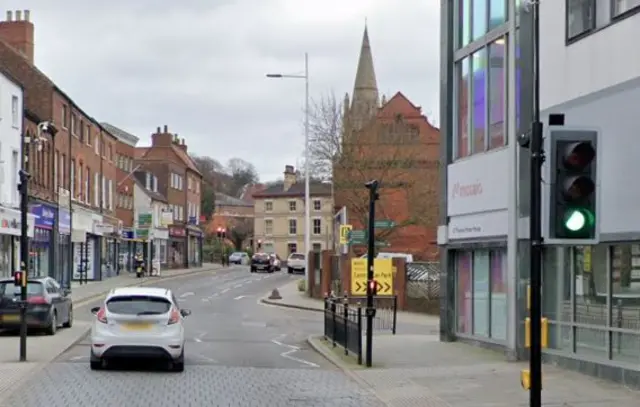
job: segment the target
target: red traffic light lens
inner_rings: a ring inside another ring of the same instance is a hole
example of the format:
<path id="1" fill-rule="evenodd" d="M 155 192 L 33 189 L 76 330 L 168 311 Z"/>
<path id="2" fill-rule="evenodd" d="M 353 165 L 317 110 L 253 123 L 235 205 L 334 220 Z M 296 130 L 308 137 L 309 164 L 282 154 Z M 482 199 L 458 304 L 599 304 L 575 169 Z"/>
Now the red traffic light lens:
<path id="1" fill-rule="evenodd" d="M 574 177 L 571 177 L 566 180 L 564 185 L 564 196 L 566 200 L 573 202 L 582 200 L 587 198 L 594 192 L 595 188 L 594 182 L 591 178 L 584 176 L 578 176 Z"/>
<path id="2" fill-rule="evenodd" d="M 583 141 L 570 144 L 566 147 L 564 157 L 564 164 L 566 168 L 573 170 L 581 170 L 588 166 L 594 159 L 596 154 L 595 150 L 590 142 Z"/>

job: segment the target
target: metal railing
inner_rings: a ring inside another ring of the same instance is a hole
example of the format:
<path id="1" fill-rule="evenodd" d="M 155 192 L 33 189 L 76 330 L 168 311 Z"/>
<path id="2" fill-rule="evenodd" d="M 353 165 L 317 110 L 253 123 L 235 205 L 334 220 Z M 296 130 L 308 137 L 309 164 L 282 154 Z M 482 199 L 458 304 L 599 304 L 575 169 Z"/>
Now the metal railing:
<path id="1" fill-rule="evenodd" d="M 396 295 L 391 296 L 373 296 L 373 305 L 376 311 L 373 321 L 373 327 L 374 331 L 391 331 L 394 336 L 396 334 L 397 322 L 397 309 L 398 299 Z M 345 296 L 342 301 L 348 303 L 353 307 L 355 306 L 365 308 L 366 306 L 366 297 L 360 296 Z"/>
<path id="2" fill-rule="evenodd" d="M 356 355 L 358 364 L 362 364 L 362 308 L 358 306 L 352 306 L 338 298 L 332 298 L 326 297 L 324 303 L 324 335 L 326 339 L 332 343 L 333 347 L 339 345 L 344 348 L 345 355 L 349 355 L 350 351 Z"/>

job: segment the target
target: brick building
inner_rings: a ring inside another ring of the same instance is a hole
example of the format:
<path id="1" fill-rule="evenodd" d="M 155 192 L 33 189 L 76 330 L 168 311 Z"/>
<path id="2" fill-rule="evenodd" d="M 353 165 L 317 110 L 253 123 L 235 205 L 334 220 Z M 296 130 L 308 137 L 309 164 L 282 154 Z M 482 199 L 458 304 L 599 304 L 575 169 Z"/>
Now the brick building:
<path id="1" fill-rule="evenodd" d="M 117 249 L 117 235 L 118 225 L 113 198 L 116 170 L 113 160 L 115 155 L 115 137 L 103 128 L 95 119 L 85 112 L 62 90 L 34 65 L 34 26 L 30 19 L 30 11 L 7 12 L 6 21 L 0 22 L 0 66 L 20 82 L 24 89 L 25 129 L 35 134 L 39 122 L 53 123 L 58 130 L 54 138 L 46 133 L 40 148 L 36 149 L 31 161 L 32 178 L 29 185 L 31 193 L 31 210 L 36 216 L 36 238 L 31 242 L 31 273 L 51 275 L 68 287 L 71 280 L 80 277 L 79 271 L 86 271 L 87 279 L 101 279 L 107 276 L 103 271 L 103 266 L 107 263 L 115 264 Z M 37 265 L 48 262 L 47 271 Z"/>
<path id="2" fill-rule="evenodd" d="M 173 212 L 173 222 L 169 227 L 169 237 L 168 258 L 169 268 L 189 267 L 200 264 L 202 260 L 202 245 L 203 235 L 202 231 L 198 226 L 200 222 L 200 200 L 202 185 L 202 176 L 195 164 L 187 152 L 187 146 L 184 139 L 180 139 L 177 134 L 171 134 L 166 125 L 162 128 L 158 127 L 155 133 L 151 135 L 152 141 L 151 147 L 136 147 L 136 163 L 143 169 L 154 174 L 158 180 L 158 192 L 164 196 Z"/>
<path id="3" fill-rule="evenodd" d="M 376 231 L 376 238 L 384 251 L 411 253 L 415 258 L 434 260 L 439 256 L 436 240 L 437 228 L 439 174 L 438 167 L 440 138 L 439 129 L 430 124 L 420 107 L 414 105 L 400 91 L 387 101 L 384 96 L 379 100 L 377 84 L 368 33 L 365 27 L 351 102 L 347 94 L 344 102 L 342 148 L 340 157 L 335 161 L 333 170 L 335 203 L 338 209 L 346 206 L 348 223 L 353 225 L 354 229 L 365 229 L 368 215 L 368 193 L 363 184 L 373 179 L 380 180 L 380 199 L 377 203 L 376 219 L 392 221 L 396 226 Z M 365 245 L 354 245 L 354 251 L 361 253 L 367 250 Z"/>

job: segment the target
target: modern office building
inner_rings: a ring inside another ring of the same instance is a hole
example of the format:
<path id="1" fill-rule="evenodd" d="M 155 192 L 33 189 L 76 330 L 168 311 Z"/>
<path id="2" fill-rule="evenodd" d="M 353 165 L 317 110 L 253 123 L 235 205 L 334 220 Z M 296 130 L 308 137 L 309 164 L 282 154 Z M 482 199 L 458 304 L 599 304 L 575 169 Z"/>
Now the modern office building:
<path id="1" fill-rule="evenodd" d="M 462 340 L 504 349 L 509 358 L 524 358 L 523 321 L 526 315 L 526 296 L 529 273 L 529 152 L 519 146 L 515 138 L 530 128 L 533 109 L 533 51 L 532 16 L 527 5 L 514 0 L 453 0 L 442 2 L 441 117 L 442 144 L 441 161 L 448 169 L 441 174 L 442 193 L 438 241 L 442 248 L 443 296 L 441 331 L 443 340 Z M 550 322 L 549 347 L 544 350 L 545 358 L 566 367 L 636 386 L 640 385 L 640 189 L 633 183 L 640 154 L 640 144 L 634 139 L 640 126 L 640 54 L 629 51 L 640 32 L 639 2 L 616 0 L 588 1 L 541 1 L 540 80 L 541 121 L 546 122 L 551 112 L 564 114 L 566 126 L 597 129 L 601 133 L 598 151 L 600 244 L 595 246 L 547 247 L 544 254 L 543 287 L 543 314 Z M 543 179 L 549 179 L 549 167 L 543 167 Z M 544 196 L 549 184 L 543 184 Z"/>

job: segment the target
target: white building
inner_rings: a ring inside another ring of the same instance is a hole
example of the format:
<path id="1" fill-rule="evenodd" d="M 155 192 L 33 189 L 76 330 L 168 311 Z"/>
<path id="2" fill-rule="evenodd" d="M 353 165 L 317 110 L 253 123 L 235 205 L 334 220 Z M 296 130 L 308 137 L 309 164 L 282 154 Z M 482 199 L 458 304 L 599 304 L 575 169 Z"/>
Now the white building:
<path id="1" fill-rule="evenodd" d="M 168 226 L 173 223 L 173 212 L 170 208 L 167 200 L 162 194 L 158 192 L 158 178 L 150 172 L 140 171 L 134 172 L 134 226 L 137 239 L 141 239 L 147 242 L 153 242 L 151 252 L 147 251 L 146 255 L 152 260 L 154 267 L 158 268 L 158 265 L 164 268 L 167 266 L 168 254 L 167 250 L 169 235 Z"/>
<path id="2" fill-rule="evenodd" d="M 21 233 L 21 220 L 18 208 L 20 201 L 18 188 L 19 182 L 19 172 L 21 165 L 21 145 L 23 129 L 23 91 L 21 86 L 9 76 L 0 71 L 0 277 L 10 276 L 12 271 L 19 269 L 20 252 L 19 237 Z M 33 237 L 34 231 L 34 215 L 28 214 L 28 229 L 29 237 Z"/>
<path id="3" fill-rule="evenodd" d="M 533 37 L 531 12 L 516 6 L 520 1 L 457 0 L 443 3 L 441 94 L 441 114 L 443 142 L 441 161 L 448 169 L 442 172 L 443 195 L 438 240 L 442 248 L 441 264 L 445 273 L 446 294 L 441 319 L 442 340 L 464 340 L 504 349 L 511 358 L 524 358 L 524 324 L 529 267 L 529 151 L 519 147 L 515 137 L 529 130 L 532 120 Z M 612 0 L 560 1 L 542 0 L 540 57 L 541 119 L 546 122 L 550 113 L 564 113 L 566 126 L 600 129 L 598 168 L 600 175 L 600 244 L 593 246 L 551 247 L 545 248 L 543 274 L 543 316 L 549 319 L 549 347 L 544 350 L 546 359 L 563 366 L 628 383 L 640 383 L 640 190 L 634 183 L 640 158 L 640 143 L 636 142 L 640 121 L 640 53 L 632 51 L 640 30 L 640 4 L 636 1 Z M 548 180 L 549 168 L 544 166 L 543 178 Z"/>

